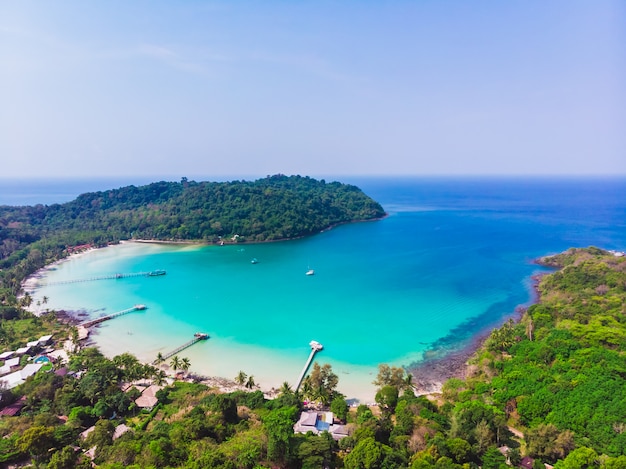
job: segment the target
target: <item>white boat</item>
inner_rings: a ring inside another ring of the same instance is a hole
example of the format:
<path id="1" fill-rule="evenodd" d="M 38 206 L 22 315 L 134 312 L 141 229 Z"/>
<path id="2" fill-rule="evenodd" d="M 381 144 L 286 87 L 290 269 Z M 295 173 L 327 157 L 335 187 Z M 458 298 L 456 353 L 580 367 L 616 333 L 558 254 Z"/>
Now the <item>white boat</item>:
<path id="1" fill-rule="evenodd" d="M 305 275 L 310 276 L 314 275 L 315 273 L 316 272 L 312 269 L 309 269 L 306 273 Z"/>

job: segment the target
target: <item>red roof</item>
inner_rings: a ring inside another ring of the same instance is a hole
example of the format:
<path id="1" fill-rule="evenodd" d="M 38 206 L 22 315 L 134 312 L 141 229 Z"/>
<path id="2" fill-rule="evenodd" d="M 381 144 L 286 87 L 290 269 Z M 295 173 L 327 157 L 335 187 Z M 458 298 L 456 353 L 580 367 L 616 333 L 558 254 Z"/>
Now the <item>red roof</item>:
<path id="1" fill-rule="evenodd" d="M 7 406 L 0 410 L 0 416 L 14 416 L 18 414 L 25 405 L 26 398 L 23 395 L 19 400 L 14 403 Z"/>

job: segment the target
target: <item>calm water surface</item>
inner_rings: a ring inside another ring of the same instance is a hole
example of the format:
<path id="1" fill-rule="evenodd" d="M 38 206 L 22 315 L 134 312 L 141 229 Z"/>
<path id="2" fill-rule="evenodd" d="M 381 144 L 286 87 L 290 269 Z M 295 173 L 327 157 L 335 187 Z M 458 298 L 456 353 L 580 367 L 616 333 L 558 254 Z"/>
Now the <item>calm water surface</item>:
<path id="1" fill-rule="evenodd" d="M 73 258 L 50 271 L 34 293 L 35 299 L 48 295 L 52 308 L 84 310 L 93 316 L 118 311 L 143 302 L 149 309 L 112 320 L 99 327 L 95 339 L 104 352 L 112 356 L 127 350 L 148 361 L 190 339 L 195 331 L 208 332 L 211 338 L 180 353 L 191 360 L 194 372 L 233 378 L 240 369 L 253 376 L 264 387 L 279 386 L 284 380 L 294 384 L 307 356 L 309 340 L 315 339 L 325 345 L 317 360 L 331 363 L 340 378 L 340 389 L 349 396 L 371 401 L 377 364 L 407 365 L 420 359 L 426 349 L 459 347 L 479 332 L 499 324 L 531 298 L 530 275 L 542 270 L 531 262 L 533 258 L 569 248 L 592 245 L 623 251 L 626 247 L 626 180 L 402 179 L 349 179 L 382 204 L 390 215 L 381 221 L 345 225 L 302 240 L 268 244 L 200 247 L 151 245 L 128 243 Z M 48 282 L 165 268 L 168 275 L 42 286 Z M 315 276 L 305 276 L 307 268 L 315 269 Z"/>

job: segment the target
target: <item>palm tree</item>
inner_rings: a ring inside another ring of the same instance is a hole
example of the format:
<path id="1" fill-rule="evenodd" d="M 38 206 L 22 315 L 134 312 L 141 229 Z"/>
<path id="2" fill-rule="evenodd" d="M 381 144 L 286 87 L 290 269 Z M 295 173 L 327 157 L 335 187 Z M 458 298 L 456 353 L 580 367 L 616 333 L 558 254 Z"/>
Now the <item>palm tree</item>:
<path id="1" fill-rule="evenodd" d="M 155 362 L 157 364 L 159 364 L 163 362 L 164 360 L 163 354 L 160 352 L 158 352 Z"/>
<path id="2" fill-rule="evenodd" d="M 72 343 L 72 353 L 76 353 L 79 349 L 79 333 L 77 327 L 72 327 L 70 331 L 70 336 Z"/>
<path id="3" fill-rule="evenodd" d="M 181 362 L 178 356 L 176 355 L 171 359 L 170 364 L 171 368 L 172 367 L 174 371 L 176 371 L 180 368 L 181 364 Z"/>
<path id="4" fill-rule="evenodd" d="M 313 390 L 309 376 L 307 376 L 302 383 L 300 390 L 302 394 L 302 396 L 308 399 L 309 400 L 313 400 Z"/>
<path id="5" fill-rule="evenodd" d="M 25 295 L 21 298 L 20 302 L 20 306 L 26 308 L 27 308 L 31 305 L 33 301 L 32 298 L 29 293 L 25 293 Z"/>
<path id="6" fill-rule="evenodd" d="M 190 361 L 187 357 L 183 357 L 180 363 L 180 368 L 186 373 L 189 369 L 191 365 Z"/>
<path id="7" fill-rule="evenodd" d="M 283 382 L 279 390 L 281 394 L 285 395 L 293 393 L 293 392 L 289 383 L 285 381 L 286 382 Z"/>
<path id="8" fill-rule="evenodd" d="M 153 379 L 153 383 L 158 386 L 161 386 L 165 384 L 167 379 L 167 374 L 162 370 L 156 370 L 152 377 Z"/>
<path id="9" fill-rule="evenodd" d="M 250 375 L 247 380 L 245 384 L 245 387 L 249 389 L 251 389 L 256 386 L 256 384 L 252 375 Z"/>
<path id="10" fill-rule="evenodd" d="M 238 385 L 242 386 L 246 383 L 247 377 L 246 373 L 240 370 L 236 377 L 235 376 L 235 381 Z"/>
<path id="11" fill-rule="evenodd" d="M 407 373 L 404 379 L 404 389 L 408 391 L 409 390 L 413 388 L 413 376 L 411 373 Z"/>

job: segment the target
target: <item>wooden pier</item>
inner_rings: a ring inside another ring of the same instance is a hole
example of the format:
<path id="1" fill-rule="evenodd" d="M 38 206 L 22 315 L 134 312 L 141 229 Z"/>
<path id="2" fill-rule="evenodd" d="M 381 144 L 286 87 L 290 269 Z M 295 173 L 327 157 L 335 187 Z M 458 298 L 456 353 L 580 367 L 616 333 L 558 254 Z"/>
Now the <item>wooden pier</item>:
<path id="1" fill-rule="evenodd" d="M 315 355 L 319 351 L 323 350 L 323 346 L 319 342 L 312 340 L 309 344 L 311 348 L 310 354 L 303 368 L 299 377 L 296 385 L 295 390 L 297 392 Z"/>
<path id="2" fill-rule="evenodd" d="M 177 354 L 183 350 L 191 346 L 200 341 L 209 339 L 209 335 L 205 333 L 198 333 L 200 332 L 194 334 L 194 338 L 188 342 L 178 347 L 172 351 L 167 353 L 162 356 L 162 360 L 164 361 Z M 156 359 L 152 364 L 157 364 L 158 362 Z"/>
<path id="3" fill-rule="evenodd" d="M 148 277 L 161 276 L 166 274 L 166 271 L 162 270 L 156 270 L 154 271 L 145 272 L 125 273 L 119 273 L 115 274 L 81 279 L 77 279 L 44 283 L 42 284 L 48 286 L 55 285 L 70 284 L 75 283 L 95 281 L 104 280 L 119 279 L 135 277 Z"/>
<path id="4" fill-rule="evenodd" d="M 77 325 L 80 327 L 87 328 L 108 320 L 112 319 L 116 317 L 136 311 L 145 310 L 146 306 L 142 304 L 138 304 L 130 308 L 114 313 L 86 321 Z"/>

